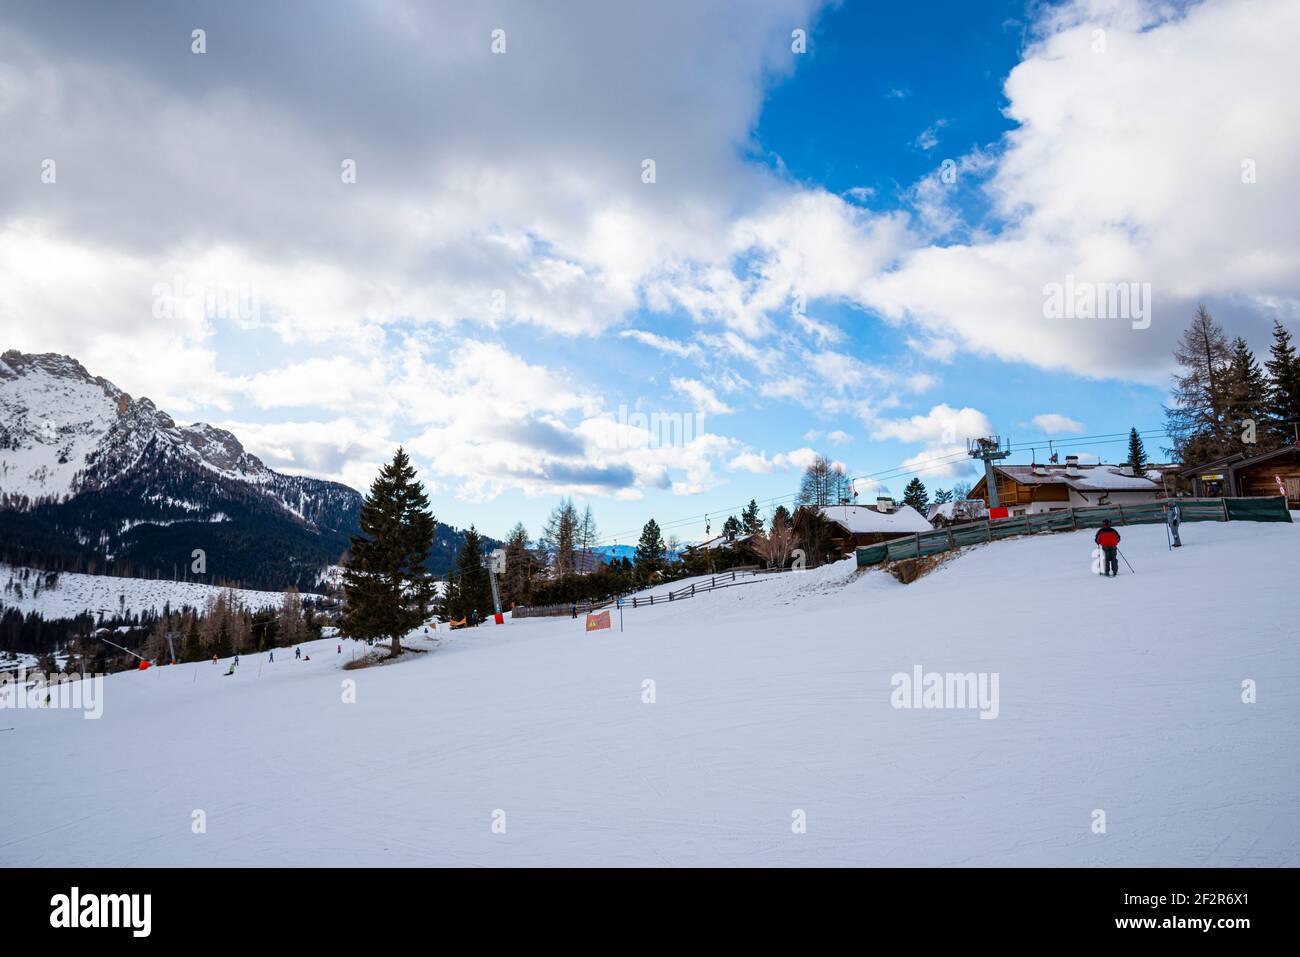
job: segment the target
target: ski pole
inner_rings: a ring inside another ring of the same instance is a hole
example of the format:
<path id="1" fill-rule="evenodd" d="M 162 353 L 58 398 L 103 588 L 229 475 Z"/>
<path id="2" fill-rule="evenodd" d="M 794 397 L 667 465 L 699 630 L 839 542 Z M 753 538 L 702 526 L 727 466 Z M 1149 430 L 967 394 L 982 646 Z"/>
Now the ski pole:
<path id="1" fill-rule="evenodd" d="M 1123 559 L 1125 563 L 1129 568 L 1131 573 L 1135 573 L 1131 565 L 1121 551 L 1117 548 L 1117 554 Z"/>

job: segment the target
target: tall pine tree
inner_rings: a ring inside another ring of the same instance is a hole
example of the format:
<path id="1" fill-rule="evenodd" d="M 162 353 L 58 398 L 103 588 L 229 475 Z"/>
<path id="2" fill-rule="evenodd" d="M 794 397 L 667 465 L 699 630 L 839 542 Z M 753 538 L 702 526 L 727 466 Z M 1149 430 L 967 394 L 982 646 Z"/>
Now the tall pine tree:
<path id="1" fill-rule="evenodd" d="M 1229 445 L 1232 451 L 1240 451 L 1252 454 L 1262 451 L 1260 444 L 1269 447 L 1266 406 L 1268 387 L 1265 377 L 1247 343 L 1240 337 L 1236 337 L 1231 343 L 1231 356 L 1226 379 L 1228 404 L 1226 410 L 1229 427 Z"/>
<path id="2" fill-rule="evenodd" d="M 1300 360 L 1292 343 L 1291 333 L 1275 319 L 1269 360 L 1264 364 L 1268 374 L 1268 392 L 1265 406 L 1271 443 L 1278 446 L 1297 442 L 1297 431 L 1300 427 Z"/>
<path id="3" fill-rule="evenodd" d="M 903 503 L 915 509 L 923 516 L 927 515 L 929 503 L 928 492 L 919 477 L 914 477 L 907 485 L 904 490 Z"/>
<path id="4" fill-rule="evenodd" d="M 638 573 L 647 578 L 662 566 L 666 548 L 660 528 L 653 518 L 647 522 L 642 531 L 635 555 L 635 566 Z"/>
<path id="5" fill-rule="evenodd" d="M 458 619 L 463 619 L 471 626 L 479 624 L 494 610 L 487 567 L 484 563 L 481 537 L 472 524 L 465 534 L 465 541 L 458 554 L 455 572 L 455 586 L 450 611 Z"/>
<path id="6" fill-rule="evenodd" d="M 521 522 L 516 524 L 507 535 L 505 546 L 505 569 L 499 583 L 502 590 L 502 601 L 508 607 L 517 604 L 524 604 L 528 599 L 528 592 L 532 577 L 534 561 L 528 547 L 528 532 Z"/>
<path id="7" fill-rule="evenodd" d="M 400 638 L 426 621 L 435 585 L 425 566 L 433 547 L 435 521 L 429 510 L 429 501 L 404 450 L 399 447 L 391 463 L 382 468 L 361 508 L 359 523 L 362 535 L 352 538 L 350 556 L 343 574 L 346 605 L 342 621 L 343 634 L 362 639 L 390 639 L 393 657 L 402 653 Z"/>
<path id="8" fill-rule="evenodd" d="M 1130 432 L 1127 464 L 1131 466 L 1136 476 L 1143 476 L 1149 463 L 1143 441 L 1135 426 Z"/>

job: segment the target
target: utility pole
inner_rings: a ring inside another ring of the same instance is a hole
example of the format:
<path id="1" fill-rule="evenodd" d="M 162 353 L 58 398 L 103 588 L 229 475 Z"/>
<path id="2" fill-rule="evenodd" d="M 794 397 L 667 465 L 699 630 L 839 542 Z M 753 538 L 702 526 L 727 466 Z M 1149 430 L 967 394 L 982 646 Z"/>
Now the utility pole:
<path id="1" fill-rule="evenodd" d="M 982 460 L 984 464 L 987 489 L 990 509 L 1000 507 L 993 463 L 1011 455 L 1009 443 L 1004 447 L 997 435 L 968 440 L 968 456 Z"/>

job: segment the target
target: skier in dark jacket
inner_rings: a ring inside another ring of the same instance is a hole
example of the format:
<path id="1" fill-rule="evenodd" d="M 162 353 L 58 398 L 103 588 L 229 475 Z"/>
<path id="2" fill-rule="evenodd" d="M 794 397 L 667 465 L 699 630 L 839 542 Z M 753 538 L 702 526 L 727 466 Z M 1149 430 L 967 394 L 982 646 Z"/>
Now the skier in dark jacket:
<path id="1" fill-rule="evenodd" d="M 1166 518 L 1169 530 L 1172 536 L 1172 547 L 1181 547 L 1181 543 L 1179 535 L 1179 528 L 1181 520 L 1181 509 L 1176 501 L 1170 501 L 1166 507 Z"/>
<path id="2" fill-rule="evenodd" d="M 1104 557 L 1104 568 L 1103 573 L 1110 578 L 1118 575 L 1118 565 L 1117 550 L 1121 538 L 1117 530 L 1112 527 L 1109 520 L 1104 520 L 1102 526 L 1095 535 L 1094 541 L 1102 549 Z"/>

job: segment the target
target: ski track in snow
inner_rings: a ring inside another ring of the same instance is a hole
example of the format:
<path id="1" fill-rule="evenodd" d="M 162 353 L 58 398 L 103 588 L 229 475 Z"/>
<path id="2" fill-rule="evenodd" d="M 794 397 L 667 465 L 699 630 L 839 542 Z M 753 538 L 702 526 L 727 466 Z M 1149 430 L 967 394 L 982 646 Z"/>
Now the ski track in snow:
<path id="1" fill-rule="evenodd" d="M 857 574 L 850 561 L 649 608 L 624 609 L 624 631 L 584 633 L 582 619 L 528 619 L 444 634 L 434 650 L 385 667 L 342 672 L 354 644 L 327 639 L 302 646 L 312 661 L 246 654 L 235 676 L 224 679 L 225 662 L 159 668 L 106 678 L 104 717 L 90 722 L 74 711 L 0 709 L 0 761 L 0 864 L 45 866 L 424 865 L 520 866 L 541 865 L 1259 866 L 1300 864 L 1300 757 L 1295 746 L 1299 704 L 1295 561 L 1300 525 L 1186 524 L 1184 549 L 1169 553 L 1161 526 L 1124 527 L 1122 549 L 1138 572 L 1107 580 L 1091 574 L 1091 532 L 1049 535 L 976 548 L 908 587 L 879 571 Z M 1000 717 L 982 721 L 975 710 L 895 710 L 889 678 L 918 664 L 927 671 L 1000 673 Z M 1241 682 L 1258 682 L 1258 704 L 1241 703 Z M 641 704 L 641 681 L 656 681 L 657 703 Z M 1107 834 L 1091 833 L 1093 809 L 1106 811 Z M 357 704 L 341 703 L 343 680 L 356 680 Z M 807 834 L 791 833 L 796 808 L 807 814 Z M 190 831 L 195 809 L 207 813 L 207 833 Z M 506 834 L 491 832 L 495 809 L 506 811 Z"/>

